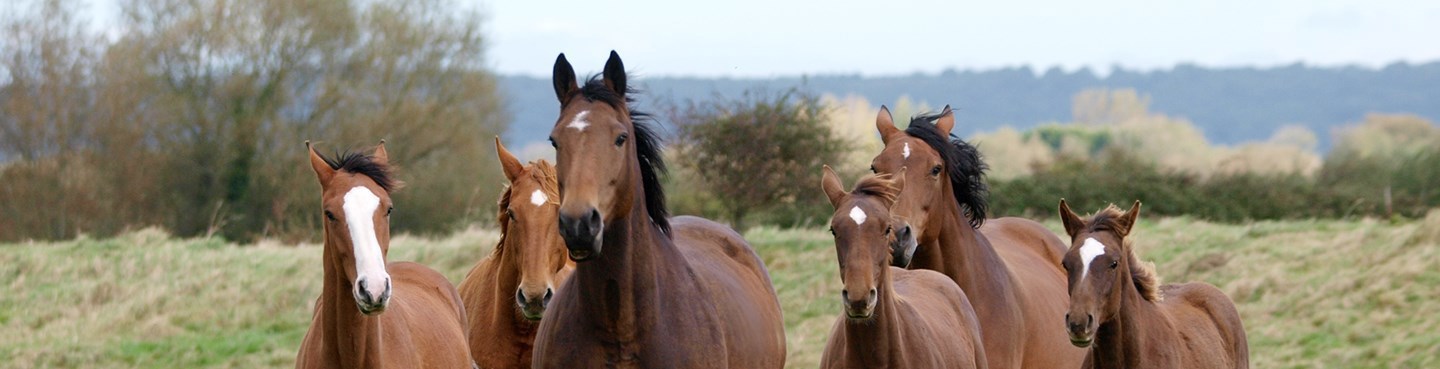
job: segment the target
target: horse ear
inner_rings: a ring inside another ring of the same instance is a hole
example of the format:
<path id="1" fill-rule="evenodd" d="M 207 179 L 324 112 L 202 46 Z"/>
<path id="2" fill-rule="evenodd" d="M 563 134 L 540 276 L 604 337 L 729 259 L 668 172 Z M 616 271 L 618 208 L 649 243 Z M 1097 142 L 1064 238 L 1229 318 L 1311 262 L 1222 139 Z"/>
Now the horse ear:
<path id="1" fill-rule="evenodd" d="M 822 183 L 822 188 L 833 207 L 838 208 L 846 193 L 840 180 L 833 170 L 827 165 L 823 166 Z"/>
<path id="2" fill-rule="evenodd" d="M 382 139 L 371 156 L 372 157 L 372 161 L 383 166 L 387 166 L 389 160 L 388 156 L 388 152 L 385 147 L 386 140 Z"/>
<path id="3" fill-rule="evenodd" d="M 305 143 L 309 157 L 309 161 L 316 175 L 318 180 L 322 186 L 328 183 L 337 171 L 329 165 L 315 150 L 311 143 L 307 140 Z"/>
<path id="4" fill-rule="evenodd" d="M 943 109 L 940 116 L 936 122 L 936 126 L 942 135 L 946 135 L 950 133 L 954 126 L 955 122 L 953 111 L 948 103 Z"/>
<path id="5" fill-rule="evenodd" d="M 905 185 L 906 172 L 908 171 L 908 167 L 902 167 L 897 173 L 893 174 L 890 178 L 892 182 L 891 187 L 895 196 L 887 198 L 886 205 L 887 209 L 893 206 L 898 200 L 899 194 L 903 192 Z"/>
<path id="6" fill-rule="evenodd" d="M 519 160 L 509 151 L 504 147 L 499 136 L 495 136 L 495 143 L 498 157 L 505 175 L 509 181 L 513 183 L 519 177 L 523 170 L 523 166 Z"/>
<path id="7" fill-rule="evenodd" d="M 1140 212 L 1141 204 L 1140 200 L 1136 200 L 1130 209 L 1117 220 L 1123 228 L 1121 231 L 1122 236 L 1126 236 L 1130 231 L 1138 219 Z"/>
<path id="8" fill-rule="evenodd" d="M 625 70 L 623 63 L 617 52 L 612 50 L 604 68 L 603 77 L 605 84 L 620 96 L 625 96 L 627 89 Z"/>
<path id="9" fill-rule="evenodd" d="M 898 135 L 902 132 L 894 125 L 892 114 L 885 105 L 882 105 L 876 119 L 876 127 L 882 138 L 882 142 L 887 144 L 899 136 Z"/>
<path id="10" fill-rule="evenodd" d="M 1072 239 L 1082 231 L 1085 225 L 1083 220 L 1080 216 L 1073 212 L 1064 199 L 1061 199 L 1059 205 L 1059 213 L 1064 227 L 1067 233 Z"/>
<path id="11" fill-rule="evenodd" d="M 563 53 L 561 53 L 557 58 L 553 69 L 552 80 L 557 98 L 562 105 L 566 103 L 571 95 L 579 89 L 575 72 Z"/>

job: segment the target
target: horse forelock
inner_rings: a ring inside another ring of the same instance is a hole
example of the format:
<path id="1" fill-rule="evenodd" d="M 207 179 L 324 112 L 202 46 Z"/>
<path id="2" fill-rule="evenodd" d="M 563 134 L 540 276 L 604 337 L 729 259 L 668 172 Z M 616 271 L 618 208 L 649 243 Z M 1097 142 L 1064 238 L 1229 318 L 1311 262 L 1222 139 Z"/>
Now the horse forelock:
<path id="1" fill-rule="evenodd" d="M 1084 233 L 1111 232 L 1116 238 L 1122 240 L 1122 248 L 1127 257 L 1131 277 L 1138 291 L 1147 301 L 1158 302 L 1163 300 L 1163 294 L 1159 288 L 1160 284 L 1160 279 L 1153 262 L 1142 262 L 1135 253 L 1132 242 L 1122 234 L 1125 232 L 1124 225 L 1119 222 L 1125 211 L 1111 203 L 1110 205 L 1092 215 L 1086 223 Z"/>
<path id="2" fill-rule="evenodd" d="M 898 199 L 900 191 L 895 185 L 895 181 L 891 174 L 871 174 L 859 179 L 851 193 L 853 195 L 864 195 L 878 198 L 882 200 L 886 203 L 893 203 Z"/>
<path id="3" fill-rule="evenodd" d="M 389 194 L 399 190 L 404 184 L 394 177 L 393 168 L 387 164 L 379 162 L 372 155 L 357 151 L 346 151 L 337 153 L 332 157 L 327 157 L 317 151 L 316 153 L 331 169 L 366 176 Z"/>

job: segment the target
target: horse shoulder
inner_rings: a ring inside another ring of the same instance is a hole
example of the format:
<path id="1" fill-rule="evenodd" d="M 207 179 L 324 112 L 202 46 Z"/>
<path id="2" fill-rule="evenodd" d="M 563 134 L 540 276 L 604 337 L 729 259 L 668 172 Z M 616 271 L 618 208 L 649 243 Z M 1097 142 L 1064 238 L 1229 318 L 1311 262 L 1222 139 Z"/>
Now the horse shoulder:
<path id="1" fill-rule="evenodd" d="M 383 324 L 389 327 L 387 335 L 398 335 L 407 337 L 387 342 L 409 341 L 421 359 L 428 363 L 463 363 L 468 366 L 471 362 L 470 349 L 466 343 L 468 327 L 462 301 L 457 289 L 440 273 L 421 264 L 410 262 L 392 262 L 386 266 L 391 275 L 394 292 L 390 308 L 381 315 Z"/>
<path id="2" fill-rule="evenodd" d="M 744 238 L 727 226 L 702 218 L 687 216 L 671 218 L 673 241 L 693 274 L 700 298 L 708 299 L 716 314 L 718 329 L 722 330 L 726 342 L 736 346 L 730 356 L 743 362 L 730 364 L 745 367 L 783 367 L 785 352 L 785 338 L 779 302 L 764 263 Z"/>
<path id="3" fill-rule="evenodd" d="M 931 270 L 911 270 L 892 268 L 892 285 L 896 293 L 897 313 L 904 314 L 905 329 L 915 333 L 910 336 L 912 349 L 926 348 L 921 354 L 939 354 L 934 358 L 940 366 L 966 368 L 986 366 L 978 318 L 966 294 L 947 276 Z"/>

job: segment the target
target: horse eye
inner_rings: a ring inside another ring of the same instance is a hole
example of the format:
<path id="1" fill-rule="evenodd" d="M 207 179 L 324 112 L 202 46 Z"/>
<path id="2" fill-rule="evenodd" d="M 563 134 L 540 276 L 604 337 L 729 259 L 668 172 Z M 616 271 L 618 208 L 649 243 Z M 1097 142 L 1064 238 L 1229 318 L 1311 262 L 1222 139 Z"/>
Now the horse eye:
<path id="1" fill-rule="evenodd" d="M 337 220 L 333 213 L 331 211 L 327 210 L 324 213 L 327 219 L 332 222 Z"/>
<path id="2" fill-rule="evenodd" d="M 940 174 L 941 170 L 941 166 L 937 165 L 931 169 L 930 174 L 932 176 L 937 176 Z"/>
<path id="3" fill-rule="evenodd" d="M 885 235 L 887 235 L 891 234 L 893 227 L 888 225 L 884 232 Z"/>
<path id="4" fill-rule="evenodd" d="M 1118 267 L 1118 260 L 1113 260 L 1110 266 L 1111 269 L 1114 269 Z"/>
<path id="5" fill-rule="evenodd" d="M 392 206 L 388 208 L 387 207 L 387 211 L 386 215 L 387 217 L 391 215 L 393 212 L 393 206 Z"/>
<path id="6" fill-rule="evenodd" d="M 558 146 L 555 140 L 552 135 L 552 137 L 549 137 L 548 140 L 552 146 L 552 148 L 554 148 L 558 149 Z"/>
<path id="7" fill-rule="evenodd" d="M 628 138 L 628 133 L 622 133 L 616 138 L 615 143 L 616 146 L 621 146 L 625 143 Z"/>

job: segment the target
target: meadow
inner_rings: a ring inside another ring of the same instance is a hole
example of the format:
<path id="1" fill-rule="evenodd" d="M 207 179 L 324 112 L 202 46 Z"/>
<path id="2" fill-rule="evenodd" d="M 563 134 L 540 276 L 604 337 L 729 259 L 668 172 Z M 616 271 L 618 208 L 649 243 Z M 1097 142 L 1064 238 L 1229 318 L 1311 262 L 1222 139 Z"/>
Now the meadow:
<path id="1" fill-rule="evenodd" d="M 267 241 L 240 246 L 217 239 L 178 239 L 151 228 L 111 238 L 0 245 L 0 366 L 8 367 L 163 368 L 292 368 L 296 349 L 307 327 L 320 286 L 320 249 L 314 244 L 290 245 Z M 1185 218 L 1142 219 L 1132 238 L 1141 258 L 1155 262 L 1165 281 L 1206 281 L 1219 287 L 1237 302 L 1249 338 L 1253 368 L 1440 368 L 1440 247 L 1440 213 L 1439 209 L 1420 220 L 1309 220 L 1219 224 Z M 790 368 L 816 368 L 827 334 L 839 312 L 839 283 L 830 235 L 822 229 L 786 230 L 760 227 L 745 234 L 766 261 L 784 309 Z M 499 235 L 489 229 L 471 229 L 444 238 L 398 237 L 392 241 L 390 259 L 417 261 L 432 266 L 457 282 L 475 261 L 487 254 Z"/>

